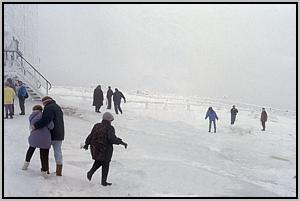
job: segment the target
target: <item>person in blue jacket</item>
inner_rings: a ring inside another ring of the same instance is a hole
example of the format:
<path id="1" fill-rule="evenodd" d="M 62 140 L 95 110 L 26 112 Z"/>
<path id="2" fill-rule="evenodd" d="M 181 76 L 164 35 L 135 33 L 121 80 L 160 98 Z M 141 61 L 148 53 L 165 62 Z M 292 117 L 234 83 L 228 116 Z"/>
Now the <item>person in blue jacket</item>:
<path id="1" fill-rule="evenodd" d="M 19 80 L 18 83 L 19 87 L 18 91 L 17 95 L 18 93 L 19 104 L 21 112 L 20 115 L 25 115 L 25 99 L 28 98 L 28 94 L 25 86 L 22 81 Z"/>
<path id="2" fill-rule="evenodd" d="M 205 119 L 209 118 L 209 131 L 207 132 L 211 132 L 211 124 L 213 121 L 214 127 L 214 133 L 216 133 L 216 125 L 215 120 L 217 119 L 218 121 L 218 117 L 216 113 L 213 109 L 212 107 L 209 107 L 207 111 Z"/>

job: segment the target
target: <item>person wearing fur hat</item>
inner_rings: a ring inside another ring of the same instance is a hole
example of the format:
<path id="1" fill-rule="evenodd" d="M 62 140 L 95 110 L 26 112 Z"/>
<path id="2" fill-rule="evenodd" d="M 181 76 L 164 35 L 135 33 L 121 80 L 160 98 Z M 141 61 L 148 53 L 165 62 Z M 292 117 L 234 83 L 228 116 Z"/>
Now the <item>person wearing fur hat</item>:
<path id="1" fill-rule="evenodd" d="M 29 147 L 26 154 L 26 157 L 22 170 L 27 170 L 31 159 L 36 148 L 40 148 L 41 171 L 44 178 L 47 178 L 47 174 L 49 174 L 49 163 L 48 159 L 49 151 L 51 144 L 51 135 L 50 130 L 54 128 L 54 125 L 52 121 L 46 126 L 38 129 L 33 130 L 30 132 L 30 136 L 28 137 Z M 43 109 L 41 105 L 36 105 L 33 107 L 33 111 L 29 118 L 30 125 L 32 125 L 36 122 L 42 118 L 42 111 Z"/>
<path id="2" fill-rule="evenodd" d="M 56 163 L 56 175 L 58 176 L 62 176 L 63 158 L 61 147 L 62 147 L 62 142 L 64 139 L 64 125 L 63 112 L 61 108 L 56 102 L 55 100 L 48 96 L 46 96 L 42 98 L 42 102 L 44 106 L 44 110 L 41 119 L 33 124 L 32 129 L 38 129 L 44 127 L 50 123 L 52 120 L 54 124 L 54 128 L 50 131 L 51 133 L 51 143 L 54 151 L 54 155 Z"/>
<path id="3" fill-rule="evenodd" d="M 122 139 L 118 138 L 115 134 L 115 130 L 111 123 L 114 119 L 113 115 L 107 111 L 103 115 L 103 119 L 101 123 L 96 123 L 93 128 L 91 132 L 86 139 L 85 144 L 83 147 L 86 151 L 90 145 L 91 154 L 93 159 L 95 160 L 93 165 L 91 169 L 87 173 L 87 178 L 90 182 L 95 171 L 102 166 L 102 174 L 101 185 L 108 186 L 112 184 L 112 183 L 107 182 L 107 178 L 109 169 L 109 164 L 111 160 L 113 152 L 113 144 L 120 145 L 124 145 L 125 149 L 127 148 L 127 143 L 123 142 Z"/>
<path id="4" fill-rule="evenodd" d="M 9 87 L 9 83 L 7 82 L 5 82 L 4 87 L 4 102 L 5 112 L 6 114 L 4 118 L 7 119 L 9 115 L 12 120 L 13 116 L 13 107 L 14 99 L 15 95 L 16 95 L 14 90 L 12 89 L 14 88 Z"/>

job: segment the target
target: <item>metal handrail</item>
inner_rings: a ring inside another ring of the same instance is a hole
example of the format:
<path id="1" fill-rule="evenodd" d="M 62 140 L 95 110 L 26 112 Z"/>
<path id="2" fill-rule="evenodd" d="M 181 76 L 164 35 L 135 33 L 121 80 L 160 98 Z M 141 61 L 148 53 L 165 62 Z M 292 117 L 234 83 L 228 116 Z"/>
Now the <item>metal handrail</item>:
<path id="1" fill-rule="evenodd" d="M 50 90 L 52 86 L 51 84 L 39 71 L 28 61 L 17 51 L 13 50 L 4 50 L 4 53 L 7 53 L 5 52 L 9 53 L 14 52 L 12 53 L 17 53 L 21 58 L 23 60 L 37 73 L 45 80 L 48 85 L 49 83 L 49 87 L 48 90 Z"/>

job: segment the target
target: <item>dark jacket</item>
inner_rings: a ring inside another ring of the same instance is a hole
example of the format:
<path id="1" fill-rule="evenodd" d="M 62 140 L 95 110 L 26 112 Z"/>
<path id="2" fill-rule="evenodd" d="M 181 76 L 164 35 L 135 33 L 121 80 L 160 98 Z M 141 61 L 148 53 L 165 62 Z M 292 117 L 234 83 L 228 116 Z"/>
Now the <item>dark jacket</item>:
<path id="1" fill-rule="evenodd" d="M 103 161 L 107 162 L 111 161 L 112 156 L 113 152 L 113 144 L 114 144 L 118 145 L 123 143 L 122 139 L 118 138 L 115 134 L 115 130 L 113 126 L 111 126 L 110 122 L 105 120 L 104 120 L 100 123 L 95 124 L 90 134 L 89 135 L 86 139 L 85 143 L 86 145 L 90 145 L 91 154 L 93 159 L 99 161 Z"/>
<path id="2" fill-rule="evenodd" d="M 238 112 L 239 111 L 235 108 L 232 108 L 231 111 L 231 115 L 232 115 L 236 116 Z"/>
<path id="3" fill-rule="evenodd" d="M 114 103 L 119 104 L 121 103 L 121 98 L 125 99 L 124 100 L 125 103 L 126 101 L 126 100 L 122 92 L 118 91 L 116 91 L 115 93 L 114 91 L 113 98 Z"/>
<path id="4" fill-rule="evenodd" d="M 262 122 L 266 122 L 267 120 L 267 112 L 266 111 L 262 111 L 261 114 L 261 120 Z"/>
<path id="5" fill-rule="evenodd" d="M 45 105 L 42 117 L 39 121 L 34 124 L 34 127 L 38 129 L 46 126 L 47 126 L 52 120 L 54 124 L 54 128 L 50 131 L 51 133 L 51 140 L 56 140 L 60 141 L 64 140 L 64 126 L 63 113 L 59 105 L 58 106 L 54 100 L 52 100 L 46 105 Z"/>
<path id="6" fill-rule="evenodd" d="M 94 90 L 93 97 L 93 106 L 102 106 L 103 104 L 103 99 L 104 99 L 103 97 L 103 93 L 100 87 L 99 86 Z"/>
<path id="7" fill-rule="evenodd" d="M 110 99 L 112 97 L 113 93 L 113 92 L 110 88 L 107 92 L 107 98 Z"/>

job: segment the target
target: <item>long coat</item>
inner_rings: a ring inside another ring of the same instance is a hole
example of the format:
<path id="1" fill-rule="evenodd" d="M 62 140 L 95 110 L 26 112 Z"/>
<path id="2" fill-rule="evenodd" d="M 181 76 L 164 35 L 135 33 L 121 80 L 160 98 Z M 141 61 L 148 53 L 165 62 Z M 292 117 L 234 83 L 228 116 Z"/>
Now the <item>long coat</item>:
<path id="1" fill-rule="evenodd" d="M 46 126 L 38 129 L 36 129 L 31 131 L 29 138 L 28 136 L 28 141 L 31 147 L 36 147 L 44 149 L 49 149 L 51 145 L 51 134 L 49 129 L 53 129 L 54 127 L 54 125 L 52 121 Z M 42 118 L 42 112 L 40 111 L 33 111 L 33 112 L 29 117 L 29 121 L 31 126 Z"/>
<path id="2" fill-rule="evenodd" d="M 267 120 L 267 115 L 266 111 L 262 111 L 261 114 L 261 120 L 262 122 L 266 122 Z"/>
<path id="3" fill-rule="evenodd" d="M 64 140 L 64 126 L 63 113 L 59 105 L 58 106 L 54 100 L 52 100 L 45 105 L 42 117 L 39 121 L 34 124 L 34 127 L 37 128 L 41 128 L 47 126 L 52 120 L 54 124 L 54 128 L 50 131 L 51 133 L 51 139 L 54 140 L 60 141 Z"/>
<path id="4" fill-rule="evenodd" d="M 231 115 L 236 116 L 238 112 L 238 110 L 236 108 L 232 108 L 231 111 Z"/>
<path id="5" fill-rule="evenodd" d="M 91 105 L 95 106 L 99 106 L 98 107 L 103 105 L 103 98 L 104 100 L 103 95 L 103 93 L 100 87 L 98 87 L 94 90 L 93 97 L 93 104 Z"/>
<path id="6" fill-rule="evenodd" d="M 115 130 L 113 126 L 112 127 L 110 123 L 111 122 L 104 120 L 100 123 L 95 124 L 91 132 L 86 139 L 85 143 L 86 145 L 90 145 L 91 154 L 93 159 L 99 161 L 103 161 L 107 162 L 111 161 L 112 156 L 113 152 L 113 144 L 114 144 L 118 145 L 122 143 L 122 139 L 118 138 L 115 134 Z"/>

